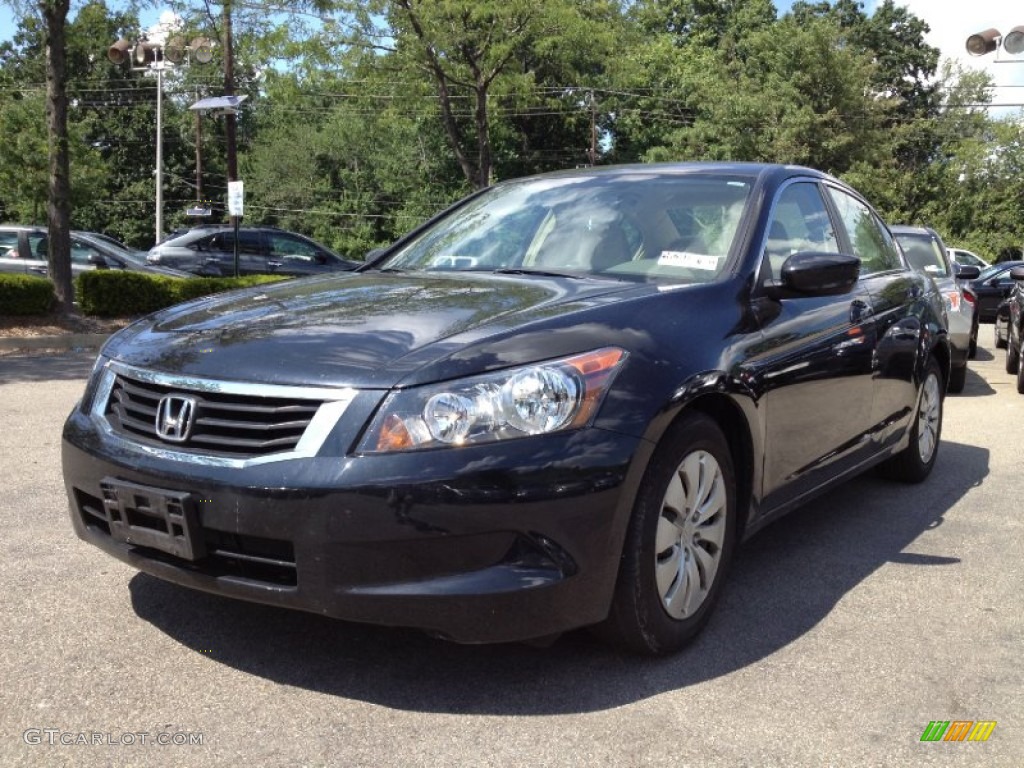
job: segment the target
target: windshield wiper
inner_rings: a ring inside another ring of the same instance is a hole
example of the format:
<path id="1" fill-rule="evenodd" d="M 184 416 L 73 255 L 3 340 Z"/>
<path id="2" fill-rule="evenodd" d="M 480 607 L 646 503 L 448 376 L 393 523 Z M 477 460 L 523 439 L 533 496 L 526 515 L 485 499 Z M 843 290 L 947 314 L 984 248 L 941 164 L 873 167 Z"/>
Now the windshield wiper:
<path id="1" fill-rule="evenodd" d="M 582 279 L 585 275 L 571 273 L 561 272 L 539 269 L 517 268 L 502 268 L 493 270 L 493 274 L 518 275 L 527 275 L 549 277 L 560 277 L 567 278 Z"/>

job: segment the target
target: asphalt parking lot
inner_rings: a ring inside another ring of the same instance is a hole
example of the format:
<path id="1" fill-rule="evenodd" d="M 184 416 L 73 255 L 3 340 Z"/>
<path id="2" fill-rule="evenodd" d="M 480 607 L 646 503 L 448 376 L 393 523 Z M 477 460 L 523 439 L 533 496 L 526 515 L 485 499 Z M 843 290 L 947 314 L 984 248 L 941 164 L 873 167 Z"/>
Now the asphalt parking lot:
<path id="1" fill-rule="evenodd" d="M 59 435 L 64 417 L 80 394 L 92 360 L 88 354 L 0 357 L 0 455 L 4 493 L 0 495 L 2 616 L 0 765 L 102 765 L 577 766 L 1024 766 L 1024 527 L 1022 523 L 1020 437 L 1024 405 L 992 344 L 991 326 L 986 326 L 963 395 L 948 397 L 939 463 L 928 483 L 908 487 L 868 476 L 855 480 L 772 526 L 742 548 L 726 594 L 708 630 L 684 653 L 661 661 L 615 655 L 583 631 L 565 636 L 550 647 L 450 645 L 413 632 L 360 626 L 200 594 L 137 573 L 72 536 L 60 472 Z M 921 742 L 925 727 L 933 721 L 996 721 L 985 742 Z"/>

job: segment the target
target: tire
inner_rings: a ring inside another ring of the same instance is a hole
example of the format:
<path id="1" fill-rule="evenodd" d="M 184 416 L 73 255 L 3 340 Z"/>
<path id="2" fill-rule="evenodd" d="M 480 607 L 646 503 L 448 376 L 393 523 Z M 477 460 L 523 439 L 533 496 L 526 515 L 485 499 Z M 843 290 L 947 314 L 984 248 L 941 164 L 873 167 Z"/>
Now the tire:
<path id="1" fill-rule="evenodd" d="M 967 364 L 960 367 L 951 369 L 949 378 L 946 389 L 947 393 L 960 394 L 963 390 L 965 385 L 967 372 Z"/>
<path id="2" fill-rule="evenodd" d="M 994 330 L 994 344 L 997 349 L 1001 349 L 1006 348 L 1007 344 L 1006 340 L 1000 337 L 998 330 Z"/>
<path id="3" fill-rule="evenodd" d="M 1018 368 L 1016 378 L 1016 382 L 1017 392 L 1020 394 L 1024 394 L 1024 365 L 1021 365 L 1018 361 Z"/>
<path id="4" fill-rule="evenodd" d="M 671 653 L 684 647 L 706 624 L 717 601 L 732 560 L 736 536 L 736 481 L 731 453 L 721 429 L 705 414 L 693 413 L 682 417 L 662 440 L 641 482 L 627 533 L 609 617 L 594 630 L 606 640 L 622 648 L 649 655 Z"/>
<path id="5" fill-rule="evenodd" d="M 978 325 L 972 325 L 969 339 L 968 352 L 968 359 L 972 360 L 976 358 L 977 351 Z M 950 387 L 947 391 L 955 391 Z"/>
<path id="6" fill-rule="evenodd" d="M 1014 374 L 1018 372 L 1020 357 L 1020 353 L 1019 348 L 1014 345 L 1012 335 L 1010 335 L 1007 341 L 1006 354 L 1005 369 L 1007 373 Z"/>
<path id="7" fill-rule="evenodd" d="M 943 397 L 941 371 L 935 358 L 930 358 L 922 384 L 915 416 L 910 433 L 910 441 L 907 447 L 881 465 L 882 472 L 886 477 L 903 482 L 918 483 L 927 478 L 933 469 L 937 456 L 941 434 L 943 406 Z"/>

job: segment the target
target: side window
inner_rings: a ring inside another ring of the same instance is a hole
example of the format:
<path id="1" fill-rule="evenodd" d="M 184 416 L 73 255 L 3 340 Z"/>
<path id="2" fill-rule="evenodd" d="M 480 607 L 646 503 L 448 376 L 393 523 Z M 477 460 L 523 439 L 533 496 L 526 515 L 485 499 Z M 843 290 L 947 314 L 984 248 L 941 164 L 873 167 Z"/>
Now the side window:
<path id="1" fill-rule="evenodd" d="M 207 239 L 198 241 L 193 247 L 199 250 L 208 250 L 229 253 L 233 253 L 235 240 L 233 232 L 223 232 L 212 235 Z M 239 231 L 239 254 L 260 255 L 262 251 L 260 232 L 253 232 Z"/>
<path id="2" fill-rule="evenodd" d="M 46 234 L 34 233 L 29 233 L 27 237 L 29 248 L 29 258 L 48 261 L 48 237 Z"/>
<path id="3" fill-rule="evenodd" d="M 768 230 L 765 252 L 773 280 L 780 280 L 782 265 L 789 256 L 800 251 L 814 251 L 838 253 L 839 245 L 824 201 L 817 183 L 800 182 L 786 186 L 777 199 Z"/>
<path id="4" fill-rule="evenodd" d="M 244 254 L 255 255 L 261 255 L 263 252 L 261 241 L 261 235 L 259 232 L 245 231 L 239 231 L 239 252 Z"/>
<path id="5" fill-rule="evenodd" d="M 861 260 L 861 274 L 867 274 L 900 268 L 902 264 L 897 248 L 887 230 L 866 205 L 843 191 L 828 186 L 828 192 L 836 206 L 854 252 Z"/>
<path id="6" fill-rule="evenodd" d="M 101 255 L 97 250 L 82 242 L 72 239 L 71 244 L 71 260 L 73 264 L 86 265 L 90 264 L 89 258 L 93 254 Z"/>
<path id="7" fill-rule="evenodd" d="M 219 234 L 198 239 L 188 246 L 192 251 L 208 251 L 229 250 L 233 250 L 233 239 L 229 242 L 225 242 L 225 237 Z M 226 237 L 233 237 L 229 235 Z"/>
<path id="8" fill-rule="evenodd" d="M 0 234 L 0 257 L 15 258 L 19 258 L 18 245 L 18 236 L 17 232 L 4 232 Z"/>
<path id="9" fill-rule="evenodd" d="M 287 259 L 315 263 L 318 250 L 315 246 L 300 239 L 285 234 L 271 233 L 267 235 L 270 257 L 277 259 Z"/>

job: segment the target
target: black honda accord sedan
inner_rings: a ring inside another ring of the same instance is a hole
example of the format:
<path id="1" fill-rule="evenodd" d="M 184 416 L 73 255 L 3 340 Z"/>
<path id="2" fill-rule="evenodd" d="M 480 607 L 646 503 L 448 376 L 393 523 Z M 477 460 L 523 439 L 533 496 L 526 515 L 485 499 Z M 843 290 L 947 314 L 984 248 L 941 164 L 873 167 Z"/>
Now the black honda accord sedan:
<path id="1" fill-rule="evenodd" d="M 415 230 L 358 271 L 292 281 L 185 303 L 143 319 L 109 339 L 64 430 L 62 466 L 77 536 L 149 574 L 195 589 L 357 621 L 419 628 L 459 642 L 529 641 L 591 624 L 617 645 L 649 653 L 673 652 L 698 632 L 714 609 L 739 541 L 815 494 L 877 464 L 897 480 L 922 481 L 936 462 L 950 354 L 942 303 L 931 280 L 907 268 L 886 226 L 856 191 L 808 168 L 744 164 L 677 164 L 580 170 L 511 181 L 477 192 Z"/>

